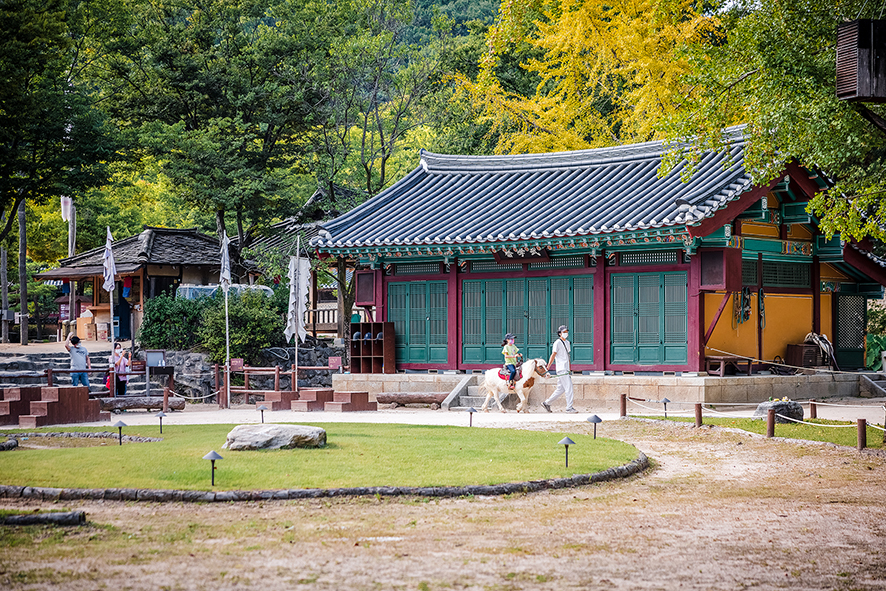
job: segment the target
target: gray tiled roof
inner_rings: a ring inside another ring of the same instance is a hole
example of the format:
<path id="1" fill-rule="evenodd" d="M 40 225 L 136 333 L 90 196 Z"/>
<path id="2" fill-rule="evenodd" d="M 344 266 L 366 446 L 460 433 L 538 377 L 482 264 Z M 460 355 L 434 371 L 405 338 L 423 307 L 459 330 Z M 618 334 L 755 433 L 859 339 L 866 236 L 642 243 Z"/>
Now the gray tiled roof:
<path id="1" fill-rule="evenodd" d="M 246 248 L 262 251 L 269 250 L 281 251 L 285 255 L 294 254 L 299 233 L 302 237 L 302 250 L 307 248 L 311 239 L 318 235 L 320 224 L 315 222 L 309 223 L 300 223 L 294 218 L 290 218 L 262 229 L 257 233 L 248 237 L 245 241 Z M 237 240 L 231 240 L 235 245 Z"/>
<path id="2" fill-rule="evenodd" d="M 145 227 L 143 231 L 136 235 L 114 241 L 112 249 L 118 270 L 123 265 L 160 264 L 165 265 L 220 265 L 220 243 L 217 237 L 210 236 L 193 229 L 176 229 Z M 104 245 L 81 254 L 59 261 L 62 268 L 75 268 L 93 266 L 101 267 L 103 261 Z"/>
<path id="3" fill-rule="evenodd" d="M 561 153 L 502 156 L 450 156 L 421 151 L 421 165 L 394 185 L 348 213 L 322 225 L 325 230 L 311 244 L 328 248 L 379 245 L 476 243 L 557 236 L 576 236 L 679 226 L 701 221 L 752 187 L 750 175 L 744 168 L 744 144 L 741 127 L 727 130 L 731 141 L 726 151 L 706 153 L 686 183 L 679 176 L 686 166 L 683 162 L 663 178 L 658 176 L 661 160 L 669 147 L 661 142 Z"/>

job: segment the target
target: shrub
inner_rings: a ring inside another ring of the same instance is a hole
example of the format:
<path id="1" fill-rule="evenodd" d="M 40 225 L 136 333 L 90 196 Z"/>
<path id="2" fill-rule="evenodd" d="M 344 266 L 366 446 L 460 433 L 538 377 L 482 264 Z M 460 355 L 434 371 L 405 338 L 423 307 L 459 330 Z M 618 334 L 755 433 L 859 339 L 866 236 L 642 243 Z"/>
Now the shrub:
<path id="1" fill-rule="evenodd" d="M 238 296 L 232 294 L 229 298 L 230 352 L 232 357 L 243 358 L 246 364 L 258 364 L 260 350 L 264 348 L 284 345 L 283 329 L 284 325 L 283 319 L 277 311 L 273 300 L 258 292 L 247 291 Z M 223 297 L 219 296 L 213 299 L 213 305 L 205 310 L 197 333 L 200 341 L 209 353 L 213 361 L 223 362 L 226 354 L 225 331 L 225 310 Z"/>
<path id="2" fill-rule="evenodd" d="M 199 345 L 200 341 L 195 326 L 199 326 L 206 309 L 211 306 L 216 298 L 201 298 L 194 300 L 182 299 L 162 294 L 145 302 L 145 314 L 138 335 L 138 340 L 143 348 L 152 349 L 187 350 Z"/>

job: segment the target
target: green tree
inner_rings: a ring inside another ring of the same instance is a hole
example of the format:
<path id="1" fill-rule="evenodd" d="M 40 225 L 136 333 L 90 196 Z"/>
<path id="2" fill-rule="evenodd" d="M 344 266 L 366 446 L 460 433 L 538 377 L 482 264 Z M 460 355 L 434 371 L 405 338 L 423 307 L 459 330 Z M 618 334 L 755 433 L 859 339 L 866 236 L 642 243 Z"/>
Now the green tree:
<path id="1" fill-rule="evenodd" d="M 113 130 L 100 110 L 95 107 L 89 88 L 79 76 L 84 57 L 81 41 L 88 21 L 87 8 L 60 0 L 11 0 L 0 6 L 0 142 L 0 208 L 1 215 L 0 240 L 9 234 L 15 219 L 15 212 L 21 202 L 40 203 L 61 195 L 75 196 L 107 179 L 107 162 L 114 158 L 116 145 L 112 139 Z"/>
<path id="2" fill-rule="evenodd" d="M 102 85 L 109 108 L 120 125 L 134 133 L 146 151 L 162 159 L 164 172 L 172 181 L 172 188 L 181 199 L 214 215 L 218 232 L 226 231 L 226 216 L 232 215 L 241 241 L 249 224 L 261 223 L 274 216 L 285 216 L 296 196 L 291 193 L 290 170 L 297 165 L 300 134 L 305 130 L 306 105 L 312 101 L 312 84 L 303 67 L 322 57 L 322 31 L 311 26 L 324 18 L 325 3 L 317 1 L 295 3 L 248 0 L 205 0 L 201 2 L 128 0 L 125 34 L 106 46 L 103 67 L 108 74 Z M 286 63 L 299 63 L 303 68 L 289 68 L 286 78 L 279 73 Z M 282 5 L 290 6 L 284 20 L 276 15 Z"/>
<path id="3" fill-rule="evenodd" d="M 819 194 L 810 205 L 825 233 L 839 232 L 844 238 L 886 237 L 886 135 L 865 118 L 873 115 L 886 116 L 883 106 L 837 100 L 835 90 L 836 31 L 838 23 L 858 18 L 877 18 L 880 8 L 860 0 L 821 2 L 806 0 L 787 3 L 775 0 L 741 0 L 726 4 L 717 43 L 691 45 L 685 56 L 691 68 L 682 81 L 688 90 L 676 110 L 658 125 L 673 140 L 696 138 L 686 149 L 676 149 L 669 163 L 685 156 L 695 162 L 705 148 L 718 149 L 722 144 L 722 128 L 736 124 L 745 124 L 748 144 L 744 165 L 758 183 L 766 183 L 782 172 L 784 163 L 793 159 L 812 170 L 821 170 L 834 184 L 832 188 Z"/>

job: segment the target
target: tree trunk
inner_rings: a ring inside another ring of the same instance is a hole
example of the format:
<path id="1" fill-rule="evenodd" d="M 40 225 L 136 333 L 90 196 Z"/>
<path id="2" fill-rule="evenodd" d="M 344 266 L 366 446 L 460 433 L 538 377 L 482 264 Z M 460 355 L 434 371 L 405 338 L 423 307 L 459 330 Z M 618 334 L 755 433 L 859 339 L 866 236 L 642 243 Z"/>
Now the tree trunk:
<path id="1" fill-rule="evenodd" d="M 216 212 L 216 216 L 217 234 L 221 241 L 223 234 L 226 234 L 226 229 L 224 217 L 224 210 L 219 208 Z"/>
<path id="2" fill-rule="evenodd" d="M 21 345 L 28 345 L 28 320 L 27 279 L 26 256 L 27 245 L 26 230 L 25 207 L 25 202 L 23 199 L 19 205 L 18 213 L 19 235 L 19 277 L 20 299 L 21 322 L 20 327 L 20 341 Z"/>
<path id="3" fill-rule="evenodd" d="M 4 316 L 2 322 L 2 343 L 9 343 L 9 323 L 5 316 L 9 308 L 8 277 L 7 254 L 7 248 L 4 246 L 0 248 L 0 294 L 2 294 L 2 308 Z"/>

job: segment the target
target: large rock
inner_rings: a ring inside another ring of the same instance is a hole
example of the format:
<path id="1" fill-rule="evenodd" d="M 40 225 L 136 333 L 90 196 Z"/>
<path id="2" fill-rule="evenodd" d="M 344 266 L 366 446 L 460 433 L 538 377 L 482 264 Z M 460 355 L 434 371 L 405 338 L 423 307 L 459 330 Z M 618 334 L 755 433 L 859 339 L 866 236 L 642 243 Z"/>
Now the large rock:
<path id="1" fill-rule="evenodd" d="M 790 423 L 795 422 L 782 418 L 780 415 L 797 420 L 803 420 L 804 416 L 803 408 L 799 403 L 792 401 L 785 401 L 777 400 L 760 403 L 754 413 L 753 417 L 766 417 L 770 408 L 775 410 L 776 415 L 775 419 L 776 423 Z"/>
<path id="2" fill-rule="evenodd" d="M 228 435 L 224 448 L 234 451 L 266 449 L 313 448 L 326 446 L 326 432 L 323 428 L 296 425 L 260 424 L 258 425 L 241 425 L 234 428 Z"/>

